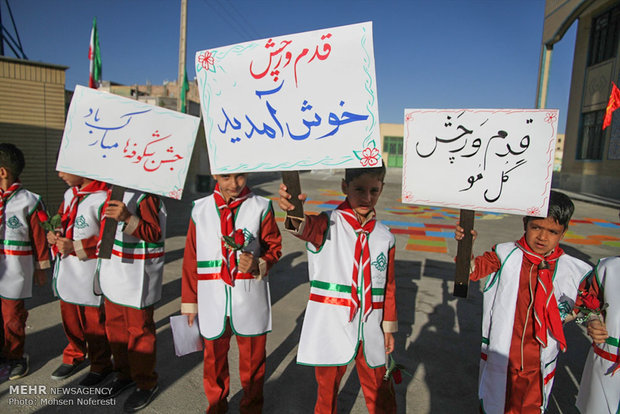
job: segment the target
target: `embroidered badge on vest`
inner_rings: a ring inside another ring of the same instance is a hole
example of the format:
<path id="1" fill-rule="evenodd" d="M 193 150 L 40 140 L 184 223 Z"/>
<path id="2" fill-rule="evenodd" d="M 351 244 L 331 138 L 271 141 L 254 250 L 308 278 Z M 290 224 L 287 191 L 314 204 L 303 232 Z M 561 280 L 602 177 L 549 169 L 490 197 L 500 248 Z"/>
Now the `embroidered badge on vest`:
<path id="1" fill-rule="evenodd" d="M 11 216 L 6 222 L 8 227 L 12 229 L 16 229 L 23 226 L 19 220 L 16 216 Z"/>
<path id="2" fill-rule="evenodd" d="M 89 226 L 86 220 L 83 215 L 80 215 L 80 216 L 76 218 L 74 225 L 75 228 L 79 229 L 83 229 Z"/>
<path id="3" fill-rule="evenodd" d="M 382 272 L 386 270 L 387 264 L 387 259 L 384 253 L 380 253 L 377 257 L 375 261 L 371 263 L 377 270 Z"/>
<path id="4" fill-rule="evenodd" d="M 252 242 L 255 238 L 254 236 L 248 229 L 244 228 L 243 231 L 246 243 L 245 241 L 245 244 L 246 246 Z"/>
<path id="5" fill-rule="evenodd" d="M 562 321 L 564 321 L 567 316 L 572 313 L 572 308 L 568 302 L 567 301 L 563 301 L 559 303 L 558 302 L 558 307 Z"/>

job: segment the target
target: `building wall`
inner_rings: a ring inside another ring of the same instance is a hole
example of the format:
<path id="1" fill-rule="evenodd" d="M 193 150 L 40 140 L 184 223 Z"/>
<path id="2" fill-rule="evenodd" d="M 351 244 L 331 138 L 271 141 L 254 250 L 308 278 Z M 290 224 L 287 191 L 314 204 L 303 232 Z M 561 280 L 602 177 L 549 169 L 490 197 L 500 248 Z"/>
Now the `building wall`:
<path id="1" fill-rule="evenodd" d="M 582 113 L 605 108 L 611 89 L 611 81 L 618 82 L 620 73 L 620 50 L 616 51 L 616 57 L 587 68 L 587 62 L 593 18 L 618 4 L 615 0 L 599 0 L 594 2 L 580 14 L 578 23 L 572 74 L 566 131 L 561 173 L 556 175 L 555 184 L 560 188 L 577 192 L 590 193 L 612 198 L 620 198 L 620 160 L 609 159 L 609 146 L 611 134 L 614 127 L 617 131 L 620 120 L 617 113 L 611 127 L 606 129 L 604 133 L 604 144 L 602 160 L 581 160 L 577 159 L 580 140 L 581 117 Z"/>
<path id="2" fill-rule="evenodd" d="M 20 148 L 25 156 L 26 166 L 20 178 L 24 186 L 30 190 L 41 195 L 50 211 L 55 211 L 59 205 L 66 186 L 57 176 L 56 167 L 56 156 L 62 137 L 65 120 L 65 73 L 66 67 L 5 57 L 0 57 L 0 141 L 14 144 Z"/>

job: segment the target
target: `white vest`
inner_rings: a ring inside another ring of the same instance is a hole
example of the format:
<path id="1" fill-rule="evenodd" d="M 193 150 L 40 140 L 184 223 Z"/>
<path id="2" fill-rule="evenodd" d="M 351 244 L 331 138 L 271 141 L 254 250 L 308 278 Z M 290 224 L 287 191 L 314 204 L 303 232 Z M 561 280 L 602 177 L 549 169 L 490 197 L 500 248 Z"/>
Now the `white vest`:
<path id="1" fill-rule="evenodd" d="M 317 249 L 311 244 L 307 243 L 310 286 L 310 296 L 307 306 L 303 323 L 297 358 L 297 364 L 319 366 L 339 366 L 348 364 L 355 358 L 359 342 L 363 340 L 365 360 L 368 366 L 374 368 L 384 365 L 386 361 L 385 353 L 384 334 L 382 329 L 384 296 L 386 285 L 389 251 L 395 246 L 395 239 L 386 226 L 378 221 L 368 237 L 368 243 L 370 251 L 373 309 L 365 323 L 361 318 L 364 306 L 362 265 L 358 275 L 358 294 L 361 304 L 352 321 L 349 323 L 350 313 L 348 304 L 351 299 L 351 289 L 354 255 L 357 236 L 338 209 L 328 212 L 330 224 L 323 245 Z"/>
<path id="2" fill-rule="evenodd" d="M 523 252 L 512 242 L 497 245 L 495 251 L 501 263 L 500 270 L 488 276 L 483 295 L 482 343 L 478 395 L 485 414 L 504 414 L 508 361 L 513 329 Z M 573 309 L 580 282 L 592 271 L 589 265 L 571 256 L 564 254 L 557 260 L 553 277 L 554 293 L 564 320 L 565 315 L 562 311 L 569 311 Z M 549 332 L 547 336 L 547 347 L 541 347 L 541 369 L 543 388 L 543 404 L 541 412 L 546 408 L 554 378 L 559 345 Z"/>
<path id="3" fill-rule="evenodd" d="M 54 287 L 56 295 L 65 302 L 86 306 L 100 306 L 102 297 L 94 293 L 94 284 L 97 265 L 97 259 L 80 260 L 77 256 L 73 255 L 62 257 L 58 254 L 54 270 Z M 99 191 L 83 197 L 79 204 L 73 230 L 73 240 L 80 240 L 99 235 L 102 209 L 107 197 L 107 191 Z M 65 192 L 64 199 L 64 213 L 69 209 L 74 194 L 70 189 Z"/>
<path id="4" fill-rule="evenodd" d="M 98 266 L 99 281 L 102 293 L 109 301 L 125 306 L 141 309 L 149 306 L 158 301 L 161 297 L 164 261 L 164 244 L 166 232 L 166 213 L 165 206 L 160 201 L 159 212 L 159 223 L 161 230 L 161 237 L 156 243 L 148 243 L 123 232 L 124 223 L 118 223 L 111 259 L 98 259 Z M 139 205 L 145 194 L 131 190 L 125 190 L 123 201 L 132 214 L 137 215 Z"/>
<path id="5" fill-rule="evenodd" d="M 2 253 L 0 257 L 0 297 L 10 299 L 24 299 L 32 296 L 33 273 L 35 269 L 32 242 L 30 235 L 30 217 L 41 201 L 39 196 L 27 190 L 22 187 L 9 197 L 5 205 L 4 218 L 0 224 L 0 236 L 2 244 Z"/>
<path id="6" fill-rule="evenodd" d="M 258 280 L 249 274 L 237 273 L 233 288 L 220 279 L 222 259 L 220 216 L 213 195 L 195 201 L 191 216 L 196 228 L 196 251 L 198 279 L 197 288 L 198 315 L 201 335 L 208 339 L 216 339 L 224 333 L 226 317 L 229 317 L 232 329 L 235 334 L 243 336 L 254 336 L 263 334 L 271 331 L 271 310 L 269 286 L 267 279 Z M 257 257 L 261 255 L 260 237 L 261 224 L 267 213 L 272 210 L 271 202 L 265 198 L 252 194 L 240 205 L 234 218 L 235 229 L 243 229 L 251 241 L 243 250 Z M 238 259 L 241 252 L 237 252 Z"/>
<path id="7" fill-rule="evenodd" d="M 609 306 L 606 311 L 605 322 L 609 337 L 605 343 L 592 346 L 598 348 L 600 355 L 594 352 L 594 348 L 590 350 L 583 372 L 579 392 L 576 403 L 579 410 L 582 414 L 602 414 L 606 413 L 615 414 L 620 413 L 620 370 L 612 376 L 610 371 L 618 365 L 603 356 L 610 354 L 617 357 L 620 334 L 620 257 L 609 257 L 600 260 L 595 273 L 600 287 L 604 294 L 604 300 Z"/>

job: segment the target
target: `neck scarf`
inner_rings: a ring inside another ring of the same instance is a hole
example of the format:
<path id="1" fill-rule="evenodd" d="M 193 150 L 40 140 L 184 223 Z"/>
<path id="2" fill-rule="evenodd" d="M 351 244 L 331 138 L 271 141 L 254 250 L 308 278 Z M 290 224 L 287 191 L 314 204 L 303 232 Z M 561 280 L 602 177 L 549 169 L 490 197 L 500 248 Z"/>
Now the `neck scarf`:
<path id="1" fill-rule="evenodd" d="M 79 203 L 84 197 L 98 191 L 107 191 L 108 187 L 106 183 L 98 181 L 93 181 L 80 189 L 78 186 L 72 187 L 73 197 L 68 207 L 65 211 L 62 217 L 62 221 L 65 229 L 64 233 L 66 238 L 73 239 L 73 231 Z"/>
<path id="2" fill-rule="evenodd" d="M 517 241 L 517 246 L 522 250 L 524 255 L 534 264 L 538 266 L 537 281 L 534 297 L 534 321 L 535 335 L 536 339 L 543 347 L 547 347 L 547 329 L 559 343 L 562 351 L 566 351 L 566 341 L 563 330 L 561 317 L 553 290 L 553 286 L 552 273 L 549 267 L 549 262 L 556 262 L 560 256 L 565 252 L 558 246 L 548 255 L 543 257 L 533 252 L 523 237 Z"/>
<path id="3" fill-rule="evenodd" d="M 4 222 L 4 216 L 5 208 L 8 198 L 12 196 L 15 192 L 19 190 L 22 186 L 21 181 L 17 180 L 5 191 L 0 188 L 0 223 Z"/>
<path id="4" fill-rule="evenodd" d="M 350 317 L 349 322 L 352 321 L 360 305 L 360 300 L 358 296 L 358 281 L 360 265 L 362 270 L 363 278 L 363 287 L 362 292 L 364 296 L 364 306 L 362 318 L 365 322 L 372 309 L 372 292 L 370 258 L 370 251 L 368 243 L 368 236 L 374 229 L 376 222 L 375 215 L 362 226 L 347 199 L 337 207 L 337 208 L 348 223 L 353 229 L 357 236 L 353 260 L 353 267 L 351 287 Z"/>
<path id="5" fill-rule="evenodd" d="M 252 193 L 246 185 L 241 192 L 234 200 L 232 199 L 227 203 L 221 192 L 217 183 L 214 192 L 214 198 L 216 205 L 220 212 L 221 234 L 223 235 L 232 236 L 234 232 L 234 216 L 233 211 L 239 207 Z M 227 248 L 222 237 L 221 243 L 222 253 L 222 264 L 220 277 L 227 285 L 234 286 L 234 279 L 237 273 L 236 251 Z"/>

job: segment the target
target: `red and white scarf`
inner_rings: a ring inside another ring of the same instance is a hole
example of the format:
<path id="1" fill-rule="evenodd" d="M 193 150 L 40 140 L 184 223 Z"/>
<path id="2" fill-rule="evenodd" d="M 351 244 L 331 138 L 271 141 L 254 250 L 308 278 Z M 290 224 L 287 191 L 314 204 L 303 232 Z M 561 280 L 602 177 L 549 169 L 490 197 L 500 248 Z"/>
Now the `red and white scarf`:
<path id="1" fill-rule="evenodd" d="M 65 210 L 62 217 L 62 221 L 64 229 L 64 236 L 69 239 L 73 239 L 73 231 L 79 203 L 87 195 L 100 191 L 108 191 L 108 184 L 98 181 L 93 181 L 82 188 L 76 186 L 72 188 L 73 196 L 69 205 Z M 102 221 L 101 227 L 103 227 L 103 219 Z"/>
<path id="2" fill-rule="evenodd" d="M 21 181 L 17 180 L 5 191 L 0 188 L 0 223 L 4 222 L 4 216 L 5 208 L 8 198 L 9 198 L 22 187 Z"/>
<path id="3" fill-rule="evenodd" d="M 214 190 L 214 198 L 216 205 L 220 212 L 221 234 L 223 235 L 232 236 L 235 230 L 234 221 L 234 215 L 233 211 L 237 209 L 252 193 L 248 187 L 244 187 L 239 196 L 231 200 L 227 203 L 221 192 L 217 183 Z M 234 280 L 237 274 L 237 267 L 236 252 L 226 247 L 224 240 L 221 240 L 222 255 L 223 256 L 220 276 L 223 281 L 230 286 L 234 286 Z"/>
<path id="4" fill-rule="evenodd" d="M 524 237 L 517 241 L 517 245 L 523 252 L 524 256 L 528 258 L 533 264 L 538 266 L 537 281 L 534 297 L 534 331 L 536 340 L 545 348 L 547 345 L 547 330 L 549 330 L 554 338 L 559 342 L 562 351 L 566 351 L 566 340 L 564 334 L 560 313 L 553 289 L 553 274 L 549 266 L 549 262 L 556 262 L 564 253 L 562 249 L 558 246 L 548 255 L 544 257 L 532 252 Z"/>
<path id="5" fill-rule="evenodd" d="M 362 226 L 347 199 L 337 207 L 337 209 L 356 233 L 357 237 L 354 253 L 351 287 L 350 317 L 349 322 L 351 322 L 360 306 L 360 299 L 358 295 L 358 284 L 359 270 L 361 265 L 363 276 L 363 286 L 362 291 L 364 299 L 364 306 L 362 318 L 365 322 L 372 309 L 372 294 L 371 271 L 371 264 L 370 251 L 368 243 L 368 236 L 374 229 L 376 222 L 373 210 L 371 219 Z"/>

